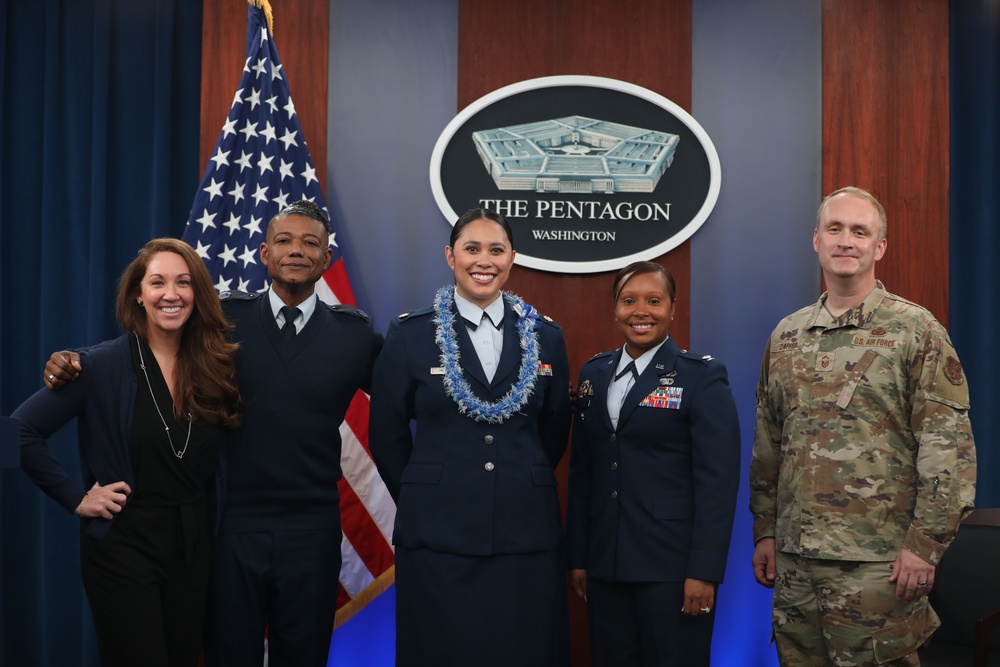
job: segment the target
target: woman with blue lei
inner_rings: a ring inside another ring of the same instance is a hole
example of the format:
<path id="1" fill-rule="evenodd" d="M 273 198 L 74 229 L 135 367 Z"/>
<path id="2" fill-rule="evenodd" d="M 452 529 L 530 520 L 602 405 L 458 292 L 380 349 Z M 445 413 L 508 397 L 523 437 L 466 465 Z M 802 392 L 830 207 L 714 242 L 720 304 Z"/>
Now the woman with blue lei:
<path id="1" fill-rule="evenodd" d="M 560 327 L 513 294 L 502 292 L 515 256 L 510 228 L 502 216 L 485 208 L 465 212 L 454 226 L 445 256 L 456 282 L 439 289 L 430 308 L 398 316 L 389 326 L 385 346 L 375 366 L 370 414 L 369 444 L 379 472 L 398 506 L 395 523 L 397 666 L 428 665 L 447 667 L 510 665 L 547 667 L 568 665 L 568 630 L 564 564 L 561 557 L 562 528 L 554 469 L 566 449 L 570 418 L 568 361 Z"/>

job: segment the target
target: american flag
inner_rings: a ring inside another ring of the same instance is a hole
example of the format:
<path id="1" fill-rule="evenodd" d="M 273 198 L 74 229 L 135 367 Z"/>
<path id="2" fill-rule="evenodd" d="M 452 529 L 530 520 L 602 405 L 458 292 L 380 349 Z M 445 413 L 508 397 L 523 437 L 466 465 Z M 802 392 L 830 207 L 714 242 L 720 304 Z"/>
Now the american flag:
<path id="1" fill-rule="evenodd" d="M 288 203 L 308 198 L 328 212 L 296 114 L 283 68 L 263 12 L 250 5 L 247 35 L 247 59 L 230 111 L 197 192 L 183 237 L 202 257 L 212 275 L 217 290 L 264 291 L 268 286 L 267 270 L 260 262 L 258 251 L 270 219 Z M 367 442 L 369 398 L 359 391 L 341 425 L 343 478 L 339 483 L 343 532 L 341 581 L 337 619 L 338 625 L 393 582 L 393 553 L 389 542 L 396 509 L 374 466 Z M 333 255 L 331 265 L 315 289 L 324 302 L 356 304 L 334 231 L 329 237 Z"/>

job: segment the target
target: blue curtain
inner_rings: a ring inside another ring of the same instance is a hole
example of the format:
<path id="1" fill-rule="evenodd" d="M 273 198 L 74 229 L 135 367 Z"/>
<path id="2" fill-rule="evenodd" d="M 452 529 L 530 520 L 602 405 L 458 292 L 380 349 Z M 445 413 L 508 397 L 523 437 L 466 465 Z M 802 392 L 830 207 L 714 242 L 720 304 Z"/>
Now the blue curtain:
<path id="1" fill-rule="evenodd" d="M 52 350 L 100 342 L 119 333 L 112 312 L 117 276 L 144 243 L 154 236 L 180 236 L 198 183 L 202 0 L 0 0 L 0 253 L 0 414 L 7 415 L 41 385 L 41 366 Z M 2 470 L 0 478 L 0 665 L 98 665 L 89 609 L 80 583 L 77 520 L 41 493 L 20 470 Z M 52 443 L 57 455 L 72 474 L 80 474 L 73 433 L 64 432 Z"/>
<path id="2" fill-rule="evenodd" d="M 950 332 L 969 379 L 972 404 L 971 414 L 978 455 L 977 507 L 1000 507 L 1000 384 L 1000 346 L 997 342 L 997 333 L 1000 328 L 1000 277 L 997 272 L 997 259 L 1000 254 L 1000 4 L 994 0 L 951 0 L 950 7 L 951 98 L 950 221 L 951 274 L 950 279 Z"/>

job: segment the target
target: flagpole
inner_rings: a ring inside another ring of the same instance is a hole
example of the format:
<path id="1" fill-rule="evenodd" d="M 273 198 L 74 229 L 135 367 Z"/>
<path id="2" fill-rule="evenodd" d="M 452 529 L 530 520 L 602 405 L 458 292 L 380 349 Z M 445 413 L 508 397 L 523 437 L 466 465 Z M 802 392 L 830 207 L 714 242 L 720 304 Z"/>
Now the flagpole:
<path id="1" fill-rule="evenodd" d="M 273 13 L 270 4 L 268 0 L 247 0 L 248 4 L 262 10 L 266 18 L 268 26 L 268 30 L 272 35 L 274 34 Z"/>

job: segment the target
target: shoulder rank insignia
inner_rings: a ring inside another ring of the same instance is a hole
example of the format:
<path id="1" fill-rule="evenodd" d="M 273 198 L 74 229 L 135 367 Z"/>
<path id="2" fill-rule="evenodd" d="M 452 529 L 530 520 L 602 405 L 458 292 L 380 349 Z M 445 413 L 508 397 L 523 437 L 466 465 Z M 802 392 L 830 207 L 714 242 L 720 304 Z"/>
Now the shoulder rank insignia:
<path id="1" fill-rule="evenodd" d="M 370 324 L 372 319 L 365 312 L 354 306 L 349 305 L 347 304 L 337 303 L 335 304 L 325 304 L 328 310 L 333 313 L 348 315 L 362 320 Z"/>
<path id="2" fill-rule="evenodd" d="M 249 293 L 237 290 L 227 290 L 219 293 L 219 300 L 252 300 L 258 298 L 262 293 Z"/>

